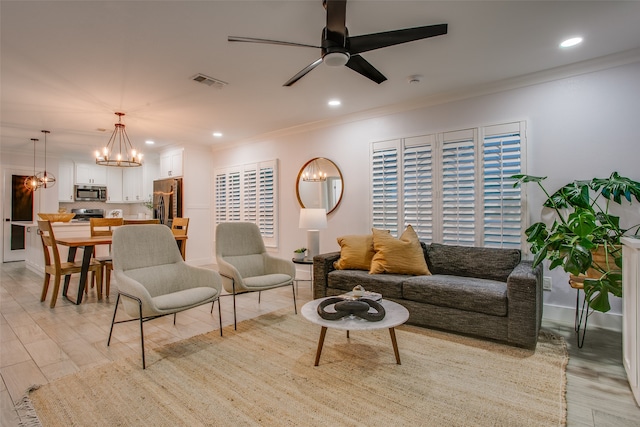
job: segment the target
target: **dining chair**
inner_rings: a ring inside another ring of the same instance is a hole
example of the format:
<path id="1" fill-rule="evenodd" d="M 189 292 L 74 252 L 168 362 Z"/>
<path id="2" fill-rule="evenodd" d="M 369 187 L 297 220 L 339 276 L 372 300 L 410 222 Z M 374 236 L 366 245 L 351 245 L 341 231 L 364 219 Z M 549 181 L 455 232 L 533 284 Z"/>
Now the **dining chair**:
<path id="1" fill-rule="evenodd" d="M 90 218 L 90 233 L 92 237 L 99 236 L 112 236 L 114 227 L 117 227 L 123 225 L 123 219 L 121 218 Z M 109 245 L 109 255 L 105 256 L 95 256 L 95 246 L 94 249 L 94 258 L 103 265 L 104 276 L 102 281 L 105 291 L 105 296 L 108 297 L 110 293 L 110 285 L 111 271 L 113 270 L 113 266 L 111 252 L 111 245 Z"/>
<path id="2" fill-rule="evenodd" d="M 151 219 L 137 220 L 133 219 L 129 220 L 128 219 L 124 219 L 124 225 L 143 225 L 156 224 L 160 224 L 160 220 L 158 219 Z"/>
<path id="3" fill-rule="evenodd" d="M 189 218 L 173 218 L 172 223 L 171 229 L 175 237 L 176 236 L 187 236 L 189 222 Z M 180 248 L 183 259 L 187 260 L 186 259 L 186 240 L 182 240 L 177 242 L 177 243 Z"/>
<path id="4" fill-rule="evenodd" d="M 225 222 L 217 225 L 215 246 L 216 256 L 219 272 L 222 277 L 225 290 L 233 295 L 234 328 L 237 328 L 236 313 L 236 294 L 258 291 L 260 300 L 260 291 L 291 285 L 293 294 L 294 311 L 297 315 L 296 298 L 294 286 L 295 266 L 291 260 L 275 257 L 267 253 L 262 236 L 258 227 L 255 223 L 245 222 Z"/>
<path id="5" fill-rule="evenodd" d="M 140 321 L 140 330 L 143 370 L 146 366 L 144 348 L 144 338 L 143 323 L 167 315 L 174 314 L 174 326 L 176 313 L 218 300 L 222 290 L 221 277 L 217 272 L 210 269 L 188 265 L 183 260 L 175 242 L 175 238 L 169 228 L 152 225 L 124 225 L 114 230 L 112 243 L 113 251 L 114 276 L 118 284 L 118 294 L 108 339 L 107 347 L 110 343 L 114 324 L 135 321 Z M 122 307 L 130 318 L 116 321 L 116 316 L 122 296 Z M 221 309 L 218 303 L 220 330 L 222 336 Z"/>
<path id="6" fill-rule="evenodd" d="M 43 248 L 45 268 L 45 273 L 41 297 L 41 301 L 45 301 L 48 291 L 51 276 L 55 276 L 54 283 L 54 287 L 50 305 L 51 309 L 55 307 L 57 300 L 62 276 L 64 276 L 76 273 L 81 273 L 82 265 L 82 261 L 64 262 L 61 261 L 53 229 L 50 222 L 39 220 L 38 226 Z M 89 270 L 96 275 L 98 299 L 102 299 L 102 264 L 96 260 L 92 259 L 89 265 Z"/>

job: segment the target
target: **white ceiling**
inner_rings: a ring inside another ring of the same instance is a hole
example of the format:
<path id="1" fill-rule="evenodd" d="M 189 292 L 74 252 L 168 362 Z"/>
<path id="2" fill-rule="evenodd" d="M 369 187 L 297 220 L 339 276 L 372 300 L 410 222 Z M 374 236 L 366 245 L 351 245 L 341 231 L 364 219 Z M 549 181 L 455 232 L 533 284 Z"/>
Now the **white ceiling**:
<path id="1" fill-rule="evenodd" d="M 1 27 L 1 150 L 32 152 L 31 138 L 42 138 L 41 129 L 50 130 L 48 149 L 55 153 L 89 153 L 106 143 L 117 119 L 115 111 L 125 112 L 124 122 L 133 144 L 147 153 L 167 145 L 198 144 L 209 146 L 231 143 L 306 123 L 336 119 L 348 114 L 434 96 L 640 48 L 640 2 L 594 1 L 468 1 L 378 1 L 348 0 L 346 22 L 351 36 L 448 22 L 449 34 L 369 52 L 362 55 L 389 79 L 380 86 L 345 67 L 320 66 L 290 88 L 281 85 L 320 55 L 319 49 L 227 42 L 228 35 L 273 39 L 319 45 L 326 15 L 320 0 L 272 1 L 0 1 Z M 190 78 L 199 72 L 229 83 L 220 90 L 193 82 Z M 560 50 L 557 43 L 574 34 L 584 37 L 584 44 L 569 50 Z M 329 108 L 326 104 L 331 97 L 343 100 L 341 108 Z M 407 84 L 408 75 L 424 75 L 421 84 Z M 143 140 L 156 140 L 155 148 L 144 147 Z M 225 133 L 221 139 L 212 138 L 213 131 Z"/>

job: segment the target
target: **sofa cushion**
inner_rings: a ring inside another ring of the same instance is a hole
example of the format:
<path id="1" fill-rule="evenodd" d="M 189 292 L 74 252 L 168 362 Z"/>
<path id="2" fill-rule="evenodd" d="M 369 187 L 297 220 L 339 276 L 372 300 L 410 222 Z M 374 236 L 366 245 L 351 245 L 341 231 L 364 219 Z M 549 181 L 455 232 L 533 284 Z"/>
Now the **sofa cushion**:
<path id="1" fill-rule="evenodd" d="M 370 275 L 368 272 L 360 270 L 333 270 L 327 276 L 327 287 L 342 290 L 345 292 L 351 291 L 357 285 L 363 286 L 365 290 L 382 294 L 383 298 L 393 298 L 398 299 L 402 298 L 402 283 L 409 276 L 403 275 L 388 274 L 380 275 Z"/>
<path id="2" fill-rule="evenodd" d="M 350 235 L 338 237 L 337 241 L 341 248 L 340 255 L 340 259 L 334 263 L 334 268 L 339 269 L 350 269 L 365 270 L 369 271 L 374 254 L 373 239 L 373 234 L 367 235 Z"/>
<path id="3" fill-rule="evenodd" d="M 439 274 L 481 278 L 506 282 L 509 275 L 521 260 L 520 250 L 512 249 L 469 247 L 433 243 L 428 246 L 427 253 L 427 264 L 432 274 Z"/>
<path id="4" fill-rule="evenodd" d="M 507 316 L 507 286 L 505 282 L 483 279 L 438 274 L 429 276 L 419 276 L 407 278 L 402 285 L 403 297 L 413 301 L 492 315 Z"/>
<path id="5" fill-rule="evenodd" d="M 430 274 L 427 266 L 419 239 L 410 224 L 402 234 L 399 239 L 393 238 L 388 232 L 383 230 L 373 229 L 373 244 L 375 252 L 371 262 L 371 267 L 369 272 L 373 274 L 386 273 L 397 274 L 420 275 Z"/>

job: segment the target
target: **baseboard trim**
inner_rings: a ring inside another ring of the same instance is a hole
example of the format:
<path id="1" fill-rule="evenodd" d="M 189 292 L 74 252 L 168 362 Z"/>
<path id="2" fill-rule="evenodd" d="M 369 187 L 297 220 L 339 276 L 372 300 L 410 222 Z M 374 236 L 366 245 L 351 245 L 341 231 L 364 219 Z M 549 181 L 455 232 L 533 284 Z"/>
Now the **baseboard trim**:
<path id="1" fill-rule="evenodd" d="M 622 315 L 613 313 L 603 313 L 594 311 L 589 315 L 587 327 L 597 327 L 618 332 L 622 332 Z M 562 306 L 552 305 L 545 304 L 543 308 L 543 319 L 572 324 L 575 322 L 575 307 L 571 308 Z"/>

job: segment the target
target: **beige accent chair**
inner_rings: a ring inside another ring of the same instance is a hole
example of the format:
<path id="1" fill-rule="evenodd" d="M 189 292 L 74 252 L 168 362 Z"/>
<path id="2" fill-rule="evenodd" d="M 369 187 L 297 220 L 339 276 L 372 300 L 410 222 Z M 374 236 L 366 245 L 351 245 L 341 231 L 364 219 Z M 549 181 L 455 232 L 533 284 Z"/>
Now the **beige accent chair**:
<path id="1" fill-rule="evenodd" d="M 176 244 L 174 236 L 169 227 L 154 225 L 124 225 L 114 230 L 112 246 L 113 253 L 114 275 L 118 288 L 118 294 L 107 345 L 110 344 L 114 324 L 139 320 L 141 340 L 143 369 L 146 368 L 144 346 L 143 323 L 170 314 L 174 314 L 174 326 L 176 313 L 218 300 L 222 287 L 220 275 L 214 270 L 192 266 L 185 263 Z M 124 310 L 132 319 L 115 321 L 121 297 Z M 222 336 L 221 310 L 218 303 L 220 330 Z"/>
<path id="2" fill-rule="evenodd" d="M 237 328 L 236 311 L 236 294 L 267 290 L 290 285 L 293 293 L 294 311 L 297 315 L 296 299 L 294 285 L 295 267 L 292 261 L 275 257 L 267 253 L 263 240 L 258 227 L 255 223 L 245 222 L 226 222 L 217 225 L 215 246 L 218 268 L 223 280 L 224 289 L 233 295 L 234 328 Z"/>

